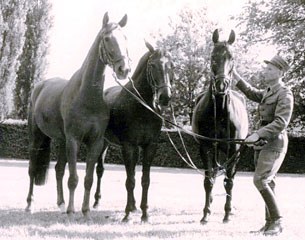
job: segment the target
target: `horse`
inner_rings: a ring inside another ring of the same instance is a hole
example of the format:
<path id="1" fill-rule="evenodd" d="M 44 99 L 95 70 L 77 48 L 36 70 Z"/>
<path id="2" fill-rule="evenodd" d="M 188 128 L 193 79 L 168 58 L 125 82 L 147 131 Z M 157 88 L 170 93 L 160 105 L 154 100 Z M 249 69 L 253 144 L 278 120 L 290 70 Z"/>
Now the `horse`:
<path id="1" fill-rule="evenodd" d="M 166 106 L 170 103 L 171 95 L 172 65 L 170 55 L 166 51 L 158 49 L 155 50 L 151 44 L 144 42 L 149 51 L 142 56 L 132 76 L 132 79 L 124 87 L 120 86 L 115 86 L 110 88 L 105 91 L 105 100 L 109 106 L 110 110 L 110 118 L 105 137 L 106 139 L 103 153 L 97 164 L 96 172 L 98 181 L 96 190 L 94 207 L 97 208 L 101 197 L 100 190 L 101 179 L 104 171 L 104 162 L 109 144 L 114 144 L 121 147 L 122 155 L 124 162 L 127 175 L 126 183 L 127 197 L 127 204 L 125 210 L 125 215 L 122 221 L 127 223 L 131 211 L 136 211 L 136 203 L 134 195 L 135 181 L 135 169 L 141 149 L 142 151 L 142 198 L 140 206 L 142 210 L 141 221 L 148 221 L 148 215 L 147 211 L 148 207 L 148 190 L 150 183 L 150 167 L 156 151 L 157 143 L 161 131 L 162 123 L 161 118 L 141 104 L 133 95 L 140 98 L 152 109 L 159 112 L 159 106 Z"/>
<path id="2" fill-rule="evenodd" d="M 106 66 L 109 65 L 120 80 L 126 79 L 130 71 L 126 37 L 121 29 L 127 24 L 127 14 L 117 23 L 109 22 L 109 17 L 107 11 L 103 18 L 102 28 L 98 33 L 86 57 L 79 70 L 74 73 L 69 81 L 61 78 L 53 78 L 37 83 L 32 92 L 28 117 L 30 152 L 30 158 L 28 171 L 30 180 L 26 211 L 32 211 L 33 193 L 33 185 L 45 185 L 50 158 L 50 146 L 51 140 L 57 140 L 59 147 L 58 160 L 55 167 L 56 171 L 57 187 L 57 204 L 64 212 L 65 204 L 63 194 L 62 181 L 66 164 L 68 161 L 69 173 L 68 183 L 69 193 L 69 203 L 66 211 L 69 217 L 75 212 L 74 201 L 74 195 L 78 182 L 78 178 L 76 165 L 80 144 L 84 143 L 87 148 L 86 163 L 86 173 L 84 183 L 85 190 L 82 206 L 82 212 L 85 217 L 89 217 L 90 208 L 89 205 L 90 191 L 92 186 L 94 169 L 103 147 L 105 130 L 109 120 L 109 110 L 103 98 L 103 91 L 105 78 L 104 74 Z"/>
<path id="3" fill-rule="evenodd" d="M 231 80 L 234 63 L 233 56 L 230 48 L 235 40 L 235 33 L 232 29 L 228 41 L 219 41 L 219 34 L 218 29 L 214 30 L 212 39 L 214 44 L 211 56 L 211 77 L 208 89 L 196 99 L 192 122 L 192 129 L 194 133 L 213 139 L 244 139 L 248 133 L 248 117 L 244 98 L 238 92 L 231 90 Z M 225 174 L 224 183 L 224 187 L 226 192 L 225 215 L 223 219 L 224 224 L 230 220 L 233 183 L 234 177 L 236 173 L 236 165 L 240 156 L 240 145 L 235 142 L 217 141 L 207 141 L 195 136 L 195 138 L 199 143 L 199 147 L 200 157 L 202 161 L 205 175 L 204 179 L 205 199 L 205 206 L 203 210 L 203 216 L 200 222 L 205 225 L 208 221 L 208 216 L 211 213 L 210 206 L 212 202 L 212 189 L 220 169 L 220 161 L 228 160 L 232 157 L 236 157 L 232 164 L 223 164 Z"/>

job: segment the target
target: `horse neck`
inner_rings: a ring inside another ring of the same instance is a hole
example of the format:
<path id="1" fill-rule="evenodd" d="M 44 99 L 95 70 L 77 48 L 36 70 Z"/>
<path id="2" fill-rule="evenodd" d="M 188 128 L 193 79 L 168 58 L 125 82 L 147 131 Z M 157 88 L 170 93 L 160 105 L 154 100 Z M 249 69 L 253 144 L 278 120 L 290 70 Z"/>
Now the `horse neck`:
<path id="1" fill-rule="evenodd" d="M 134 84 L 134 86 L 143 98 L 145 99 L 146 103 L 151 103 L 153 100 L 153 91 L 151 86 L 148 80 L 147 71 L 147 61 L 143 61 L 141 65 L 138 65 L 138 66 L 135 72 L 132 77 Z"/>
<path id="2" fill-rule="evenodd" d="M 213 109 L 213 111 L 216 111 L 216 115 L 221 116 L 227 116 L 228 112 L 228 102 L 230 98 L 229 95 L 230 95 L 229 90 L 225 95 L 219 96 L 221 95 L 214 95 L 213 92 L 212 87 L 212 83 L 209 87 L 208 94 L 209 94 L 210 104 Z"/>
<path id="3" fill-rule="evenodd" d="M 106 66 L 106 64 L 100 60 L 99 52 L 100 34 L 98 34 L 87 55 L 79 71 L 80 76 L 81 80 L 81 91 L 86 92 L 88 91 L 90 95 L 93 94 L 98 94 L 102 95 L 103 94 L 104 82 L 104 74 Z"/>

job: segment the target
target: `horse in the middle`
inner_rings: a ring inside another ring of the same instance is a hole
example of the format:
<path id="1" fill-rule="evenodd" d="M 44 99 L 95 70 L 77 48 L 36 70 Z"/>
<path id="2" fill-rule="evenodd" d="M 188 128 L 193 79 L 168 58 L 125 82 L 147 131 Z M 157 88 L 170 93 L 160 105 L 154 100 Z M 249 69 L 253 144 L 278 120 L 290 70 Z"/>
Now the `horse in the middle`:
<path id="1" fill-rule="evenodd" d="M 195 133 L 214 139 L 243 139 L 247 136 L 248 130 L 248 118 L 244 98 L 238 93 L 231 89 L 231 76 L 234 65 L 232 53 L 229 46 L 235 41 L 235 34 L 232 29 L 228 41 L 219 41 L 219 33 L 217 29 L 213 33 L 214 46 L 211 57 L 211 76 L 209 88 L 203 95 L 199 96 L 193 113 L 192 128 Z M 232 156 L 236 155 L 238 161 L 239 154 L 238 150 L 241 146 L 233 142 L 206 141 L 199 139 L 200 147 L 200 154 L 205 172 L 204 186 L 206 194 L 205 199 L 205 206 L 203 210 L 203 217 L 200 222 L 204 224 L 208 222 L 208 216 L 211 212 L 210 207 L 212 200 L 212 191 L 219 168 L 222 165 L 220 160 L 227 159 L 226 163 Z M 228 222 L 231 211 L 231 205 L 233 182 L 236 171 L 236 165 L 237 161 L 233 160 L 231 164 L 223 164 L 225 173 L 224 185 L 226 192 L 225 214 L 223 222 Z"/>
<path id="2" fill-rule="evenodd" d="M 134 195 L 135 181 L 135 169 L 139 156 L 139 150 L 142 149 L 142 198 L 140 206 L 142 210 L 142 221 L 148 221 L 148 215 L 147 211 L 148 207 L 148 190 L 150 182 L 150 169 L 152 161 L 156 151 L 157 143 L 161 130 L 162 124 L 162 120 L 156 115 L 141 104 L 132 94 L 142 98 L 145 103 L 151 108 L 159 113 L 159 106 L 167 106 L 171 98 L 171 82 L 173 74 L 172 67 L 173 65 L 169 53 L 163 50 L 155 49 L 147 42 L 144 42 L 149 51 L 143 55 L 138 64 L 132 77 L 132 81 L 128 82 L 124 87 L 116 86 L 107 89 L 104 94 L 104 98 L 110 109 L 110 118 L 105 137 L 106 138 L 104 150 L 98 162 L 96 170 L 98 179 L 94 207 L 98 207 L 101 196 L 100 191 L 101 180 L 104 170 L 104 160 L 109 144 L 113 143 L 121 146 L 123 158 L 127 175 L 126 185 L 127 195 L 127 204 L 125 210 L 125 216 L 122 221 L 128 221 L 130 212 L 136 210 L 136 203 Z"/>

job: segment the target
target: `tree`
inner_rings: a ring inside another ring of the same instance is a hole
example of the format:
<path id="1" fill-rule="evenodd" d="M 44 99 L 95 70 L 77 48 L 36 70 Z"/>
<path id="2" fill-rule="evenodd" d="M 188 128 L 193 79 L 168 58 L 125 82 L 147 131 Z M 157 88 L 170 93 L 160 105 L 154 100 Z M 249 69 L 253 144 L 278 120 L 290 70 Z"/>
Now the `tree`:
<path id="1" fill-rule="evenodd" d="M 42 79 L 44 76 L 47 64 L 46 61 L 46 57 L 48 50 L 48 32 L 52 25 L 50 14 L 49 14 L 51 6 L 48 2 L 48 0 L 33 0 L 26 16 L 25 25 L 26 23 L 25 41 L 22 53 L 19 59 L 20 61 L 20 65 L 17 74 L 16 83 L 14 91 L 14 114 L 16 118 L 22 119 L 26 119 L 27 115 L 27 109 L 31 90 L 34 84 Z"/>
<path id="2" fill-rule="evenodd" d="M 11 96 L 10 95 L 12 91 L 17 69 L 18 69 L 19 63 L 18 59 L 22 51 L 24 40 L 25 25 L 24 22 L 26 17 L 26 13 L 28 8 L 28 0 L 0 0 L 0 117 L 1 119 L 5 118 L 8 114 L 10 110 L 11 100 L 10 102 Z"/>
<path id="3" fill-rule="evenodd" d="M 276 46 L 279 53 L 287 59 L 290 63 L 291 67 L 289 71 L 285 76 L 284 80 L 290 85 L 295 96 L 295 124 L 303 126 L 302 122 L 305 122 L 305 80 L 304 76 L 305 72 L 305 50 L 304 39 L 305 35 L 304 31 L 305 25 L 305 4 L 303 0 L 274 0 L 264 1 L 250 0 L 241 15 L 237 18 L 240 23 L 239 26 L 243 27 L 242 38 L 250 45 L 261 43 L 268 44 L 272 44 Z"/>
<path id="4" fill-rule="evenodd" d="M 168 24 L 171 30 L 170 34 L 159 33 L 157 44 L 158 47 L 166 49 L 170 53 L 175 66 L 175 79 L 172 88 L 173 93 L 172 102 L 175 114 L 175 116 L 179 116 L 187 119 L 191 118 L 195 97 L 203 88 L 210 75 L 209 69 L 210 61 L 210 55 L 212 44 L 212 33 L 215 27 L 213 23 L 207 19 L 207 8 L 204 6 L 197 9 L 184 8 L 178 15 L 174 22 L 172 19 Z"/>

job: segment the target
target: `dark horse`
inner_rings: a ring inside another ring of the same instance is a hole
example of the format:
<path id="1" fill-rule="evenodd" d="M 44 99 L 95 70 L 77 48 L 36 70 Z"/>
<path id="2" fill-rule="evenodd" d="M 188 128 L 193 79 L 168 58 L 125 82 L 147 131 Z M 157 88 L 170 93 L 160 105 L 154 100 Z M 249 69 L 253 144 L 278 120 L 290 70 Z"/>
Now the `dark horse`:
<path id="1" fill-rule="evenodd" d="M 93 180 L 94 167 L 103 149 L 104 135 L 109 119 L 109 110 L 103 98 L 104 78 L 105 69 L 107 64 L 111 66 L 119 79 L 125 79 L 130 71 L 128 54 L 126 46 L 126 38 L 121 28 L 125 26 L 127 21 L 127 15 L 124 16 L 119 23 L 109 23 L 109 18 L 107 12 L 103 19 L 103 24 L 81 67 L 72 77 L 69 81 L 59 78 L 55 78 L 39 82 L 33 90 L 29 110 L 28 122 L 29 126 L 30 148 L 30 158 L 29 167 L 30 185 L 27 200 L 28 204 L 26 210 L 31 210 L 33 198 L 33 184 L 40 185 L 45 184 L 47 171 L 50 159 L 50 143 L 52 138 L 59 142 L 59 154 L 56 166 L 57 192 L 58 196 L 57 203 L 59 207 L 64 208 L 64 201 L 62 183 L 66 162 L 68 162 L 69 170 L 68 188 L 69 188 L 69 203 L 67 211 L 70 216 L 75 211 L 74 204 L 74 193 L 78 182 L 78 178 L 76 165 L 79 148 L 81 143 L 84 142 L 87 148 L 86 165 L 86 174 L 84 183 L 85 189 L 84 197 L 82 207 L 82 211 L 85 217 L 89 216 L 89 198 Z"/>
<path id="2" fill-rule="evenodd" d="M 170 83 L 172 71 L 172 64 L 169 56 L 165 51 L 159 50 L 155 50 L 151 45 L 146 42 L 146 45 L 149 50 L 140 60 L 132 77 L 133 83 L 129 82 L 123 87 L 117 86 L 110 88 L 105 91 L 105 100 L 110 108 L 110 117 L 109 124 L 106 131 L 106 137 L 104 154 L 99 160 L 96 171 L 98 178 L 97 189 L 95 195 L 95 202 L 94 207 L 97 207 L 101 198 L 100 191 L 101 178 L 104 171 L 104 160 L 109 143 L 113 143 L 121 146 L 123 158 L 127 175 L 126 185 L 127 193 L 127 204 L 125 210 L 126 214 L 122 221 L 128 221 L 129 213 L 136 210 L 134 193 L 135 183 L 135 169 L 139 156 L 139 150 L 142 149 L 143 156 L 142 165 L 143 163 L 142 176 L 142 199 L 141 203 L 142 215 L 141 220 L 148 221 L 147 207 L 148 190 L 150 182 L 150 171 L 151 163 L 155 154 L 157 142 L 161 130 L 162 120 L 136 100 L 132 95 L 141 96 L 144 102 L 157 111 L 158 111 L 158 105 L 165 106 L 169 103 L 171 96 L 171 83 Z"/>
<path id="3" fill-rule="evenodd" d="M 211 57 L 211 64 L 212 74 L 208 90 L 198 98 L 194 111 L 192 123 L 192 128 L 195 133 L 211 138 L 232 139 L 242 139 L 246 137 L 248 132 L 248 119 L 244 99 L 236 92 L 231 90 L 231 75 L 233 67 L 233 57 L 229 47 L 235 40 L 235 32 L 232 30 L 228 41 L 219 42 L 219 34 L 217 28 L 213 34 L 214 48 Z M 203 216 L 201 223 L 207 223 L 210 212 L 210 205 L 212 201 L 212 190 L 220 164 L 219 160 L 230 159 L 235 153 L 239 157 L 238 149 L 240 148 L 240 145 L 233 142 L 229 143 L 223 142 L 204 141 L 197 139 L 200 143 L 200 155 L 203 162 L 205 173 L 204 186 L 206 194 L 205 202 L 205 206 L 203 210 Z M 233 182 L 236 171 L 236 162 L 228 165 L 225 170 L 225 174 L 224 185 L 226 192 L 225 215 L 223 221 L 228 223 L 231 210 L 231 205 Z"/>

